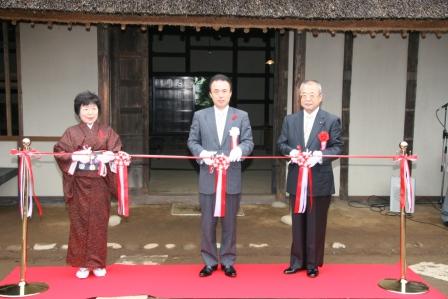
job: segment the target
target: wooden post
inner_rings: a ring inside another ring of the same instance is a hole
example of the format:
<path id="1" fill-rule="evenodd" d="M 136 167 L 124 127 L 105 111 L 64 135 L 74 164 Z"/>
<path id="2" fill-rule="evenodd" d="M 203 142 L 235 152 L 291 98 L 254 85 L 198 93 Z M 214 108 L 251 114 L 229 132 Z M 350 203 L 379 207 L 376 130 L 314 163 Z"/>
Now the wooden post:
<path id="1" fill-rule="evenodd" d="M 409 36 L 408 43 L 407 70 L 406 93 L 405 111 L 404 128 L 404 139 L 408 144 L 408 150 L 412 151 L 413 147 L 414 128 L 415 110 L 416 97 L 417 79 L 418 62 L 419 40 L 419 32 L 411 32 Z"/>
<path id="2" fill-rule="evenodd" d="M 293 70 L 293 76 L 294 80 L 293 89 L 293 100 L 292 111 L 296 112 L 300 110 L 299 93 L 300 84 L 305 80 L 305 70 L 306 48 L 306 32 L 296 31 L 294 38 L 294 50 L 293 59 L 294 63 Z"/>
<path id="3" fill-rule="evenodd" d="M 274 106 L 273 129 L 273 151 L 274 155 L 279 155 L 276 143 L 281 131 L 283 120 L 286 114 L 287 100 L 288 61 L 288 56 L 289 34 L 280 34 L 277 30 L 276 35 L 276 58 L 274 82 Z M 283 160 L 273 159 L 272 190 L 275 194 L 275 199 L 278 201 L 285 201 L 286 188 L 285 184 L 286 168 L 285 161 Z"/>
<path id="4" fill-rule="evenodd" d="M 341 154 L 347 155 L 349 148 L 349 136 L 350 114 L 351 85 L 352 71 L 353 47 L 353 34 L 354 33 L 350 32 L 345 33 L 344 50 L 343 78 L 342 87 L 342 127 L 343 135 L 342 137 L 344 142 L 343 153 Z M 349 166 L 348 159 L 340 159 L 340 182 L 339 197 L 344 200 L 348 200 L 348 174 Z"/>
<path id="5" fill-rule="evenodd" d="M 5 90 L 6 112 L 6 120 L 7 136 L 12 136 L 12 115 L 11 111 L 12 107 L 11 100 L 11 90 L 10 69 L 9 46 L 8 24 L 5 20 L 2 24 L 3 44 L 3 51 L 4 73 L 4 84 Z"/>
<path id="6" fill-rule="evenodd" d="M 98 53 L 98 94 L 101 100 L 102 110 L 101 116 L 100 116 L 102 123 L 109 125 L 111 123 L 110 114 L 111 92 L 111 74 L 110 53 L 110 30 L 108 26 L 99 25 L 97 31 Z"/>

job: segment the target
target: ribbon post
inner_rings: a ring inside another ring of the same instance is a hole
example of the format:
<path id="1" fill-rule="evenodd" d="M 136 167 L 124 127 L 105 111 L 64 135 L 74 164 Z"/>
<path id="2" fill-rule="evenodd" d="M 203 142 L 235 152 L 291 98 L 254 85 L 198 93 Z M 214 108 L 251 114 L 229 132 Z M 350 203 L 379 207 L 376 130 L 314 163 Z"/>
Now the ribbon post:
<path id="1" fill-rule="evenodd" d="M 406 223 L 405 206 L 406 198 L 412 198 L 412 185 L 407 181 L 410 181 L 410 176 L 408 163 L 410 159 L 406 153 L 408 145 L 406 141 L 400 142 L 400 158 L 399 156 L 400 164 L 400 262 L 401 268 L 400 279 L 391 279 L 389 278 L 381 280 L 378 284 L 380 287 L 388 291 L 401 294 L 419 294 L 426 293 L 429 289 L 427 285 L 421 282 L 409 281 L 406 278 L 406 270 L 407 266 L 406 257 Z"/>
<path id="2" fill-rule="evenodd" d="M 22 219 L 22 232 L 21 255 L 20 280 L 17 284 L 12 284 L 0 286 L 0 296 L 15 297 L 23 297 L 43 293 L 50 287 L 45 283 L 38 282 L 26 283 L 27 257 L 28 224 L 28 218 L 31 217 L 30 208 L 32 209 L 32 198 L 34 195 L 31 161 L 32 152 L 30 150 L 31 141 L 26 137 L 23 141 L 23 150 L 15 152 L 19 158 L 19 195 L 21 203 L 20 208 Z"/>

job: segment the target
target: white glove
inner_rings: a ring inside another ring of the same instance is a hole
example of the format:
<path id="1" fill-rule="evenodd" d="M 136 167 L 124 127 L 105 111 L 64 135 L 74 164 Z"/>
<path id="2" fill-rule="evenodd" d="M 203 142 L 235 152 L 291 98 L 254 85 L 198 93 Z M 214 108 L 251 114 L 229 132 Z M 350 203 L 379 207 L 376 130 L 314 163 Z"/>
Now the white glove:
<path id="1" fill-rule="evenodd" d="M 291 156 L 291 163 L 299 164 L 298 163 L 298 157 L 299 151 L 296 149 L 294 149 L 290 151 L 289 156 Z"/>
<path id="2" fill-rule="evenodd" d="M 96 159 L 101 162 L 103 163 L 107 163 L 111 161 L 115 160 L 115 154 L 111 151 L 106 151 L 102 153 L 98 155 L 97 155 Z"/>
<path id="3" fill-rule="evenodd" d="M 204 164 L 205 163 L 207 165 L 211 165 L 213 162 L 213 156 L 217 153 L 216 151 L 212 151 L 202 150 L 200 154 L 199 155 L 200 159 L 201 157 Z"/>
<path id="4" fill-rule="evenodd" d="M 310 167 L 314 167 L 317 163 L 322 164 L 322 152 L 320 151 L 313 151 L 311 156 L 307 159 L 305 166 Z"/>
<path id="5" fill-rule="evenodd" d="M 236 146 L 236 147 L 232 149 L 229 155 L 229 161 L 232 162 L 240 162 L 241 160 L 242 155 L 242 151 L 240 147 L 238 146 Z"/>
<path id="6" fill-rule="evenodd" d="M 91 154 L 92 152 L 90 146 L 89 148 L 82 150 L 73 152 L 72 155 L 72 160 L 74 161 L 78 161 L 85 164 L 90 162 L 91 158 Z"/>

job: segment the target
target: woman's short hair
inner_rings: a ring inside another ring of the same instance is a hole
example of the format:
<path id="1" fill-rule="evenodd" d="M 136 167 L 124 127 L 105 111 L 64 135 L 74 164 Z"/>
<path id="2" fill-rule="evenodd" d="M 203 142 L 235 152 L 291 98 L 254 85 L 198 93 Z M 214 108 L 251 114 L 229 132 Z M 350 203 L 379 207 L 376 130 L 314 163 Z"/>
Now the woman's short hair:
<path id="1" fill-rule="evenodd" d="M 98 112 L 100 115 L 101 111 L 101 102 L 99 96 L 89 91 L 85 91 L 80 93 L 75 97 L 74 102 L 74 109 L 75 113 L 79 116 L 81 106 L 85 106 L 91 104 L 95 104 L 98 108 Z"/>

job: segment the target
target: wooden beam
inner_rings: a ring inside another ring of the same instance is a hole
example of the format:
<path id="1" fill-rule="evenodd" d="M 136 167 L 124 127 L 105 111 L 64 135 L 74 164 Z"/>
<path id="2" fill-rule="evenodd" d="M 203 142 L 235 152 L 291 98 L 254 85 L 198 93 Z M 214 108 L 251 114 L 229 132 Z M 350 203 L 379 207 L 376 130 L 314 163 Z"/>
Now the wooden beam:
<path id="1" fill-rule="evenodd" d="M 276 33 L 277 48 L 275 61 L 274 92 L 273 132 L 273 154 L 276 155 L 280 154 L 277 148 L 277 140 L 281 131 L 283 120 L 286 114 L 287 100 L 288 63 L 289 43 L 289 34 L 282 34 Z M 286 193 L 286 165 L 284 160 L 274 159 L 273 161 L 272 176 L 272 190 L 275 194 L 276 200 L 285 201 Z"/>
<path id="2" fill-rule="evenodd" d="M 102 109 L 101 118 L 102 123 L 110 125 L 111 119 L 110 109 L 111 97 L 111 66 L 110 62 L 111 60 L 110 56 L 111 54 L 110 49 L 111 45 L 110 36 L 110 31 L 109 26 L 99 26 L 97 31 L 98 51 L 98 94 L 101 100 Z"/>
<path id="3" fill-rule="evenodd" d="M 299 91 L 300 85 L 305 79 L 305 70 L 306 48 L 306 32 L 296 31 L 294 37 L 294 43 L 293 66 L 293 80 L 294 78 L 293 85 L 293 102 L 292 109 L 294 113 L 300 110 L 300 104 Z"/>
<path id="4" fill-rule="evenodd" d="M 341 113 L 343 140 L 344 141 L 343 154 L 347 156 L 349 149 L 349 143 L 350 111 L 351 89 L 352 71 L 353 49 L 353 34 L 350 32 L 345 33 L 344 48 L 343 76 L 342 89 L 342 113 Z M 349 166 L 348 159 L 340 159 L 340 182 L 339 197 L 344 200 L 348 200 L 348 178 Z"/>
<path id="5" fill-rule="evenodd" d="M 10 65 L 9 48 L 9 44 L 8 23 L 6 22 L 2 22 L 3 48 L 4 77 L 5 98 L 6 104 L 6 121 L 7 135 L 12 137 L 12 115 L 11 92 Z"/>
<path id="6" fill-rule="evenodd" d="M 15 30 L 16 54 L 16 75 L 17 85 L 18 117 L 18 132 L 19 136 L 23 137 L 23 108 L 22 89 L 21 62 L 22 64 L 21 53 L 21 45 L 20 30 L 20 26 L 15 26 Z M 18 141 L 17 146 L 21 146 L 21 142 L 22 138 L 20 138 Z M 20 144 L 19 141 L 20 140 Z"/>
<path id="7" fill-rule="evenodd" d="M 406 93 L 405 113 L 404 126 L 404 139 L 408 144 L 408 150 L 412 151 L 413 147 L 414 129 L 415 109 L 416 99 L 417 77 L 418 63 L 419 41 L 419 33 L 413 32 L 409 34 L 408 45 L 407 68 Z"/>
<path id="8" fill-rule="evenodd" d="M 14 10 L 0 10 L 0 19 L 16 21 L 31 22 L 37 23 L 40 22 L 46 23 L 51 22 L 56 24 L 60 23 L 85 24 L 118 24 L 126 26 L 129 25 L 159 25 L 188 26 L 199 28 L 204 27 L 219 28 L 243 28 L 258 28 L 262 30 L 266 28 L 281 29 L 310 30 L 328 30 L 334 32 L 343 31 L 351 31 L 368 32 L 373 30 L 378 31 L 398 32 L 399 31 L 437 31 L 446 32 L 448 29 L 448 19 L 346 19 L 342 20 L 338 19 L 329 19 L 325 20 L 289 18 L 261 18 L 239 17 L 195 16 L 188 15 L 182 16 L 154 16 L 118 14 L 114 15 L 110 14 L 97 14 L 82 12 L 66 12 L 26 10 Z"/>

